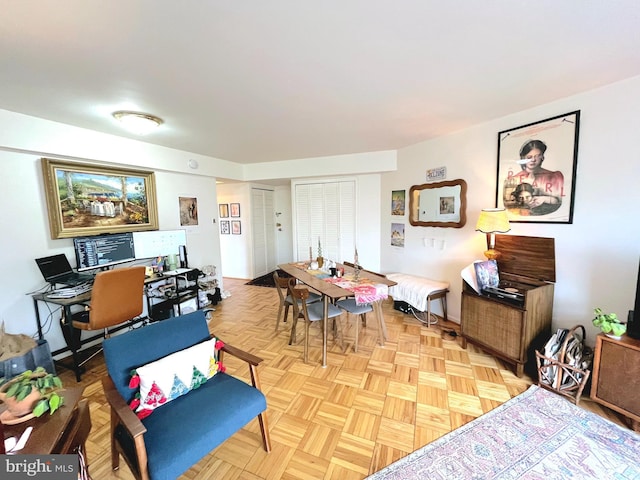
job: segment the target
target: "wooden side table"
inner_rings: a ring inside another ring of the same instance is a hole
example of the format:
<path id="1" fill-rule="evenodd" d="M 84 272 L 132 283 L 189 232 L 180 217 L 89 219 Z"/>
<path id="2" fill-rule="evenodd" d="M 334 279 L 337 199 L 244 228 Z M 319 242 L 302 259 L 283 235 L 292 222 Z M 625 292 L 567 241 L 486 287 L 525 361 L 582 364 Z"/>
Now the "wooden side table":
<path id="1" fill-rule="evenodd" d="M 15 425 L 3 425 L 5 438 L 12 436 L 18 438 L 28 426 L 33 426 L 33 431 L 24 448 L 16 453 L 23 454 L 67 454 L 74 453 L 79 446 L 84 455 L 85 443 L 88 437 L 91 425 L 87 399 L 81 399 L 84 388 L 80 387 L 71 387 L 63 390 L 64 403 L 62 407 L 51 416 L 48 412 L 40 417 Z M 4 410 L 6 406 L 2 405 L 0 411 Z"/>
<path id="2" fill-rule="evenodd" d="M 640 431 L 640 384 L 640 340 L 634 339 L 625 335 L 618 341 L 603 334 L 599 334 L 596 338 L 594 357 L 591 398 L 595 401 L 627 417 L 631 428 L 636 431 Z"/>

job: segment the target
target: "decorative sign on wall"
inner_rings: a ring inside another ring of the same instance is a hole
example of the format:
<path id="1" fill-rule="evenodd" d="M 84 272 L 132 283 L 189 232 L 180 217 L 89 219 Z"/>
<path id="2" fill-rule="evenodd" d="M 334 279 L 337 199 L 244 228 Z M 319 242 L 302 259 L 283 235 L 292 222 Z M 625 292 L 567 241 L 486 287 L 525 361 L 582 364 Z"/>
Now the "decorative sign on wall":
<path id="1" fill-rule="evenodd" d="M 446 179 L 446 166 L 426 170 L 426 182 L 440 181 Z"/>

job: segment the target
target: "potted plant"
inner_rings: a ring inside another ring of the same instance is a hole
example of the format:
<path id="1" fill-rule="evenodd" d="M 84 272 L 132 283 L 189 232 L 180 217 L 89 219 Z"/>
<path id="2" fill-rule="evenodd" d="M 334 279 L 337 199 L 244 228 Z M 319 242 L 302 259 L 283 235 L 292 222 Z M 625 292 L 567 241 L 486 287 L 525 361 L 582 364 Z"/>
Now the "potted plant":
<path id="1" fill-rule="evenodd" d="M 615 313 L 609 313 L 605 314 L 600 308 L 594 308 L 595 317 L 592 321 L 593 325 L 600 328 L 603 333 L 612 338 L 616 339 L 620 339 L 622 335 L 626 332 L 627 327 L 626 323 L 620 321 Z"/>
<path id="2" fill-rule="evenodd" d="M 47 372 L 44 367 L 39 366 L 34 371 L 28 370 L 10 379 L 0 379 L 0 398 L 7 406 L 7 410 L 15 417 L 22 417 L 31 413 L 38 418 L 48 410 L 52 415 L 63 403 L 64 399 L 58 392 L 62 387 L 62 383 L 58 376 Z"/>

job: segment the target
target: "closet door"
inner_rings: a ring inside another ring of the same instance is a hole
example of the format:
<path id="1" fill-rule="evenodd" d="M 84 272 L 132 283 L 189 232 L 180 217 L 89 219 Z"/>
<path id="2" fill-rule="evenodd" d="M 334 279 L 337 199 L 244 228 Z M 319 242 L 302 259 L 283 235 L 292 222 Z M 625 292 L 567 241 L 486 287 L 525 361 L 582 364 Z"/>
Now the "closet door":
<path id="1" fill-rule="evenodd" d="M 253 278 L 266 274 L 276 269 L 275 228 L 273 198 L 273 191 L 260 189 L 256 188 L 252 188 L 251 193 L 252 212 L 253 250 Z"/>
<path id="2" fill-rule="evenodd" d="M 296 232 L 295 236 L 297 261 L 309 261 L 311 246 L 311 257 L 316 258 L 318 254 L 318 239 L 321 244 L 323 257 L 340 262 L 344 260 L 352 260 L 355 242 L 355 181 L 310 184 L 300 184 L 295 186 L 295 209 L 294 216 Z"/>

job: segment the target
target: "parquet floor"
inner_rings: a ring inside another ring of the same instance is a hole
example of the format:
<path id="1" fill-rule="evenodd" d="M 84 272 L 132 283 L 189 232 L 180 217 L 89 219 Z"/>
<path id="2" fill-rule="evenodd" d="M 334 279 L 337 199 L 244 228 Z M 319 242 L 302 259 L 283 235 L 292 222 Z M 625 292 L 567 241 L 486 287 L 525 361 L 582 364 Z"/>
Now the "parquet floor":
<path id="1" fill-rule="evenodd" d="M 346 354 L 330 341 L 327 368 L 320 366 L 321 339 L 318 327 L 313 327 L 309 364 L 302 362 L 303 329 L 299 328 L 298 343 L 288 346 L 288 324 L 281 324 L 277 334 L 275 330 L 278 297 L 275 288 L 244 285 L 245 280 L 224 279 L 225 288 L 231 295 L 219 303 L 209 329 L 226 342 L 246 350 L 264 359 L 259 369 L 262 386 L 268 400 L 268 419 L 273 449 L 269 455 L 262 449 L 258 423 L 254 420 L 186 473 L 182 478 L 199 479 L 361 479 L 488 411 L 527 389 L 532 382 L 530 377 L 517 378 L 506 365 L 472 346 L 464 351 L 455 338 L 442 334 L 438 327 L 427 328 L 410 316 L 394 310 L 391 299 L 382 306 L 390 338 L 383 347 L 377 345 L 373 317 L 360 335 L 358 354 L 349 349 Z M 134 478 L 123 460 L 119 471 L 111 472 L 109 444 L 109 409 L 104 398 L 100 378 L 106 371 L 100 354 L 89 364 L 81 382 L 89 399 L 93 427 L 87 445 L 90 472 L 94 480 Z M 612 412 L 584 398 L 580 405 L 621 424 L 621 420 Z M 227 372 L 248 379 L 248 369 L 227 355 Z M 64 384 L 76 384 L 72 373 L 59 369 Z M 350 347 L 355 317 L 351 317 L 345 336 Z M 176 448 L 180 448 L 180 439 L 176 437 Z"/>

